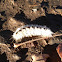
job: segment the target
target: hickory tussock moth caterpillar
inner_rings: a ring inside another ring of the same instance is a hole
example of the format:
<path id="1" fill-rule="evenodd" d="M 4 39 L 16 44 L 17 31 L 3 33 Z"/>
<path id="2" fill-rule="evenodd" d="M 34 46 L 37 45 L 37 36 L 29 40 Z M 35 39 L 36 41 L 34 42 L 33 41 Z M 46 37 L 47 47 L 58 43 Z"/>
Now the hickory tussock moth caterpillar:
<path id="1" fill-rule="evenodd" d="M 17 41 L 23 39 L 25 37 L 40 36 L 45 38 L 52 37 L 53 32 L 47 27 L 46 26 L 36 25 L 26 25 L 24 26 L 23 26 L 19 28 L 14 32 L 12 36 L 15 41 Z"/>

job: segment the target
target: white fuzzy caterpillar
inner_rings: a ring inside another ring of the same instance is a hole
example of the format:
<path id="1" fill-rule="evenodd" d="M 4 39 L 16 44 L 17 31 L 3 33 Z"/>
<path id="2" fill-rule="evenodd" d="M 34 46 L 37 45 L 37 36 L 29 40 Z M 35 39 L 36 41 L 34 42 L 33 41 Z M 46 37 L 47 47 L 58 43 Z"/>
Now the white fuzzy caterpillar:
<path id="1" fill-rule="evenodd" d="M 48 28 L 46 26 L 36 25 L 26 25 L 24 26 L 23 26 L 19 28 L 14 32 L 12 36 L 15 41 L 17 41 L 23 39 L 25 37 L 40 36 L 45 38 L 52 37 L 53 32 Z"/>

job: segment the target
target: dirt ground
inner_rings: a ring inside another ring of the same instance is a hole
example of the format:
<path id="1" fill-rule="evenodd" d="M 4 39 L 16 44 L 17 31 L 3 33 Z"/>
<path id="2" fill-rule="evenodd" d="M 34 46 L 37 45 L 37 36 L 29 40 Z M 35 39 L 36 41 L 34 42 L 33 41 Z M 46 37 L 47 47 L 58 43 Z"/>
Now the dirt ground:
<path id="1" fill-rule="evenodd" d="M 50 28 L 53 32 L 56 32 L 62 30 L 62 1 L 60 0 L 0 0 L 0 62 L 29 62 L 32 60 L 31 55 L 34 54 L 39 56 L 37 57 L 41 56 L 43 59 L 43 61 L 42 60 L 40 61 L 39 62 L 61 62 L 61 60 L 56 50 L 56 49 L 59 44 L 60 43 L 55 43 L 59 40 L 61 43 L 62 39 L 61 41 L 62 38 L 60 37 L 57 37 L 55 40 L 52 40 L 53 44 L 51 46 L 50 44 L 45 46 L 44 47 L 43 43 L 41 43 L 38 45 L 36 44 L 40 42 L 36 41 L 33 43 L 37 45 L 37 47 L 26 48 L 30 45 L 29 43 L 29 45 L 25 47 L 25 45 L 20 47 L 16 49 L 15 49 L 12 47 L 13 45 L 12 46 L 13 42 L 12 43 L 13 39 L 11 39 L 12 34 L 14 33 L 17 28 L 28 24 L 32 24 L 45 25 Z M 31 61 L 33 62 L 37 62 L 39 61 Z M 56 39 L 58 38 L 58 40 Z"/>

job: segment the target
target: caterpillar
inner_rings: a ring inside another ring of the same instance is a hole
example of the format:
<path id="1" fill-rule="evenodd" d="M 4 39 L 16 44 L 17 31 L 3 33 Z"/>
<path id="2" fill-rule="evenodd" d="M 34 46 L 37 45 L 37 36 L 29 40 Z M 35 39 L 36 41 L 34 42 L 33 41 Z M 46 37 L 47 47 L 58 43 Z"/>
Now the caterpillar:
<path id="1" fill-rule="evenodd" d="M 45 38 L 52 37 L 53 32 L 47 27 L 45 26 L 40 25 L 36 25 L 30 24 L 32 25 L 25 25 L 18 28 L 17 29 L 14 33 L 13 32 L 12 38 L 16 41 L 23 39 L 25 37 L 40 36 Z"/>

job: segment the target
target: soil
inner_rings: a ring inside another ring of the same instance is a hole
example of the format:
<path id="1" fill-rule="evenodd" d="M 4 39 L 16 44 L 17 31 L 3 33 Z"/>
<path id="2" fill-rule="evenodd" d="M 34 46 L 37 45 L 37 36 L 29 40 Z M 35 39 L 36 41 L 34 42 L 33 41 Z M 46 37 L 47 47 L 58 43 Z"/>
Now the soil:
<path id="1" fill-rule="evenodd" d="M 53 32 L 57 32 L 58 31 L 60 32 L 62 29 L 62 1 L 60 0 L 0 0 L 0 62 L 30 62 L 30 61 L 34 62 L 38 62 L 39 61 L 34 61 L 30 59 L 32 59 L 31 55 L 34 54 L 35 54 L 36 58 L 37 57 L 36 55 L 40 56 L 40 54 L 42 58 L 41 59 L 43 58 L 43 61 L 42 60 L 40 61 L 39 62 L 61 62 L 61 60 L 56 50 L 56 49 L 59 44 L 59 43 L 56 42 L 60 41 L 60 42 L 62 41 L 62 37 L 57 37 L 57 38 L 52 40 L 52 44 L 50 43 L 47 45 L 43 45 L 44 41 L 43 43 L 39 42 L 43 40 L 37 41 L 36 41 L 33 43 L 32 44 L 30 48 L 29 47 L 30 44 L 27 44 L 29 45 L 25 47 L 25 45 L 15 49 L 14 47 L 13 49 L 13 39 L 11 39 L 12 35 L 18 27 L 20 27 L 28 24 L 32 24 L 45 25 L 50 28 Z M 48 54 L 46 55 L 44 57 L 44 54 Z"/>

